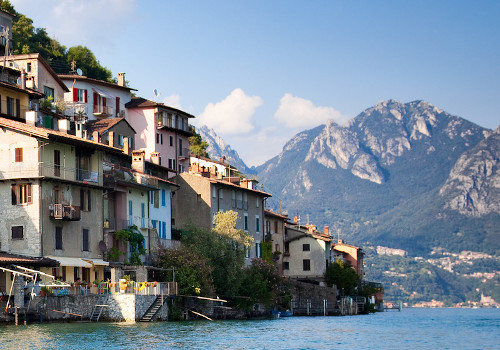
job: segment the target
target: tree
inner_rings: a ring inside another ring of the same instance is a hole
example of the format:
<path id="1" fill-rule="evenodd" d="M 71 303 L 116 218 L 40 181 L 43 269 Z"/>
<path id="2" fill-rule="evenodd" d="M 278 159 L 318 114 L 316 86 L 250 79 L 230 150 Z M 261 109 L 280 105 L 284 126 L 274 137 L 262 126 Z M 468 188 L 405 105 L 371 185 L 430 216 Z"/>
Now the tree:
<path id="1" fill-rule="evenodd" d="M 113 81 L 112 74 L 110 70 L 100 65 L 100 64 L 91 50 L 84 46 L 80 46 L 70 47 L 67 53 L 67 61 L 70 62 L 75 61 L 78 68 L 82 69 L 85 76 L 100 80 L 111 82 Z"/>
<path id="2" fill-rule="evenodd" d="M 339 290 L 343 291 L 344 295 L 353 295 L 358 284 L 360 279 L 356 272 L 348 262 L 344 262 L 340 259 L 336 259 L 335 262 L 330 264 L 327 269 L 325 273 L 325 281 L 328 286 L 336 285 Z"/>
<path id="3" fill-rule="evenodd" d="M 189 137 L 190 151 L 198 157 L 202 157 L 209 158 L 209 154 L 206 150 L 208 147 L 208 143 L 202 139 L 201 135 L 195 133 L 193 136 Z"/>
<path id="4" fill-rule="evenodd" d="M 114 237 L 128 242 L 130 251 L 130 255 L 129 264 L 134 265 L 142 265 L 142 260 L 141 262 L 140 256 L 146 254 L 146 250 L 144 247 L 145 239 L 144 237 L 136 225 L 134 225 L 129 227 L 115 232 Z"/>
<path id="5" fill-rule="evenodd" d="M 178 285 L 178 291 L 180 295 L 210 295 L 212 291 L 212 269 L 207 258 L 182 245 L 179 249 L 164 249 L 160 255 L 157 263 L 158 267 L 168 269 L 173 268 L 175 271 L 175 278 Z"/>

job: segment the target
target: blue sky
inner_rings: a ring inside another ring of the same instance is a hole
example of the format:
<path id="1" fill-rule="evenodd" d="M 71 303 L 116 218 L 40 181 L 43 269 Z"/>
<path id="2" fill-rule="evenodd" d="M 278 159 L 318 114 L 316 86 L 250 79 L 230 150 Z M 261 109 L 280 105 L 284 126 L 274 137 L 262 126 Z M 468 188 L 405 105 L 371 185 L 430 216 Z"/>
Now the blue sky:
<path id="1" fill-rule="evenodd" d="M 285 142 L 298 132 L 322 124 L 330 118 L 341 124 L 382 100 L 395 99 L 404 102 L 425 100 L 448 112 L 465 118 L 481 126 L 493 129 L 500 125 L 500 1 L 307 1 L 255 0 L 251 1 L 89 0 L 11 0 L 17 11 L 33 19 L 35 27 L 42 27 L 65 46 L 85 45 L 93 51 L 101 64 L 112 70 L 114 77 L 119 72 L 126 72 L 126 78 L 142 97 L 154 99 L 153 89 L 161 93 L 156 99 L 196 115 L 195 126 L 205 124 L 212 128 L 232 146 L 249 165 L 258 165 L 279 153 Z"/>

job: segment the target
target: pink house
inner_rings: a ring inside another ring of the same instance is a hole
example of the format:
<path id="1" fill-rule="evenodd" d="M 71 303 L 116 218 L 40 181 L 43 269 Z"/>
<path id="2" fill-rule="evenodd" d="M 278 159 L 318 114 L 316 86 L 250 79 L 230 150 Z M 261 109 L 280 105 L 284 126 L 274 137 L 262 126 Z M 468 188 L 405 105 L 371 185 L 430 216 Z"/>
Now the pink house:
<path id="1" fill-rule="evenodd" d="M 147 160 L 163 165 L 169 169 L 169 178 L 188 170 L 189 168 L 189 159 L 190 155 L 188 138 L 193 135 L 192 129 L 189 123 L 189 118 L 194 118 L 194 116 L 175 108 L 171 107 L 139 97 L 133 97 L 132 100 L 125 105 L 128 111 L 128 122 L 138 132 L 135 136 L 135 148 L 145 150 Z"/>

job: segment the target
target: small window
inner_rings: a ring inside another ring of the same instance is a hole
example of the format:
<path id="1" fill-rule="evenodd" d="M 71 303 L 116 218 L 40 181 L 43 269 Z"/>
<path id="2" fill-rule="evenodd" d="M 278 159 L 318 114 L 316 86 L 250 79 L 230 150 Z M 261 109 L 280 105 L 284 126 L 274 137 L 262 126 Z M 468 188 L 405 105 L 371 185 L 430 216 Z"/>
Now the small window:
<path id="1" fill-rule="evenodd" d="M 283 262 L 283 270 L 289 270 L 289 262 Z"/>
<path id="2" fill-rule="evenodd" d="M 55 97 L 54 93 L 54 89 L 50 87 L 44 86 L 44 93 L 46 97 L 47 98 L 51 97 L 52 99 L 52 101 L 54 101 L 54 97 Z"/>
<path id="3" fill-rule="evenodd" d="M 55 249 L 58 250 L 62 250 L 63 248 L 62 230 L 62 227 L 56 227 L 55 236 Z"/>
<path id="4" fill-rule="evenodd" d="M 15 148 L 15 162 L 23 162 L 23 148 Z"/>
<path id="5" fill-rule="evenodd" d="M 91 199 L 90 190 L 88 189 L 81 189 L 80 192 L 80 206 L 82 211 L 91 211 Z"/>
<path id="6" fill-rule="evenodd" d="M 12 226 L 12 239 L 15 240 L 20 240 L 24 239 L 23 228 L 24 230 L 23 226 Z"/>
<path id="7" fill-rule="evenodd" d="M 303 271 L 310 271 L 310 260 L 308 259 L 304 259 L 303 262 Z"/>
<path id="8" fill-rule="evenodd" d="M 256 232 L 259 233 L 260 231 L 260 220 L 259 216 L 256 216 Z"/>
<path id="9" fill-rule="evenodd" d="M 31 204 L 32 202 L 32 185 L 28 183 L 29 184 L 23 183 L 25 184 L 15 184 L 11 185 L 12 205 L 27 204 Z"/>
<path id="10" fill-rule="evenodd" d="M 28 62 L 27 65 L 27 72 L 31 72 L 32 68 L 32 66 L 31 62 Z"/>
<path id="11" fill-rule="evenodd" d="M 246 213 L 244 213 L 244 231 L 248 231 L 248 214 Z"/>
<path id="12" fill-rule="evenodd" d="M 89 251 L 89 230 L 87 229 L 83 229 L 82 232 L 83 243 L 82 248 L 83 246 L 83 251 Z"/>
<path id="13" fill-rule="evenodd" d="M 173 146 L 173 141 L 174 143 L 173 138 L 173 136 L 170 136 L 169 139 L 169 144 L 172 148 Z"/>
<path id="14" fill-rule="evenodd" d="M 310 244 L 303 244 L 303 251 L 310 251 Z"/>
<path id="15" fill-rule="evenodd" d="M 161 136 L 164 136 L 160 133 L 157 133 L 156 136 L 156 140 L 157 144 L 163 144 L 163 137 Z"/>

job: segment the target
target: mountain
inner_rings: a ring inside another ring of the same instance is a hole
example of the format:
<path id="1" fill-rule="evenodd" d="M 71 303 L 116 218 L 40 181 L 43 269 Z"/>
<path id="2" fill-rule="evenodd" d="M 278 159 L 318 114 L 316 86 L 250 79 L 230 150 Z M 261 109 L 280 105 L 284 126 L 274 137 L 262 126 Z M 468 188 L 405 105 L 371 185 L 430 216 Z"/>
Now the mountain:
<path id="1" fill-rule="evenodd" d="M 222 138 L 217 135 L 213 129 L 209 129 L 206 125 L 201 127 L 196 130 L 201 136 L 203 140 L 207 142 L 209 146 L 208 145 L 207 151 L 211 159 L 219 159 L 223 157 L 230 160 L 230 164 L 236 167 L 240 173 L 247 174 L 252 173 L 251 169 L 247 167 L 243 160 L 239 156 L 237 152 L 231 148 L 231 146 L 226 144 L 226 143 Z"/>
<path id="2" fill-rule="evenodd" d="M 333 233 L 350 242 L 367 247 L 381 246 L 406 252 L 400 266 L 419 266 L 414 273 L 406 276 L 398 287 L 389 287 L 389 295 L 409 298 L 412 294 L 415 301 L 425 301 L 429 293 L 401 294 L 401 290 L 407 290 L 420 284 L 428 286 L 428 277 L 433 274 L 436 283 L 453 295 L 446 301 L 450 303 L 479 297 L 477 293 L 460 286 L 473 285 L 479 290 L 491 291 L 499 287 L 500 223 L 499 129 L 493 132 L 457 116 L 452 115 L 424 101 L 404 103 L 388 100 L 369 108 L 341 127 L 332 121 L 316 128 L 299 133 L 286 144 L 279 155 L 256 168 L 259 180 L 273 196 L 268 202 L 277 209 L 280 199 L 290 213 L 306 216 L 318 226 L 329 225 Z M 370 277 L 390 282 L 389 264 Z M 481 286 L 469 281 L 470 274 L 482 279 L 489 269 L 493 271 Z M 480 257 L 477 261 L 461 260 L 460 256 L 469 251 L 478 253 Z M 367 261 L 381 260 L 377 249 L 367 249 Z M 454 263 L 444 271 L 441 259 L 451 259 Z M 419 273 L 424 270 L 429 271 L 426 276 Z M 470 282 L 458 282 L 459 277 Z"/>
<path id="3" fill-rule="evenodd" d="M 300 132 L 285 144 L 281 153 L 252 170 L 256 171 L 265 190 L 273 195 L 267 202 L 271 209 L 278 209 L 280 201 L 291 216 L 298 214 L 319 226 L 329 225 L 331 233 L 365 249 L 366 279 L 383 282 L 388 301 L 402 301 L 412 305 L 496 305 L 500 300 L 500 182 L 499 168 L 500 154 L 500 127 L 494 131 L 483 128 L 462 118 L 450 114 L 424 101 L 403 103 L 389 99 L 367 109 L 342 126 L 332 121 L 312 129 Z M 224 152 L 235 152 L 211 131 L 211 139 L 201 134 L 213 147 L 209 153 L 219 158 Z"/>

